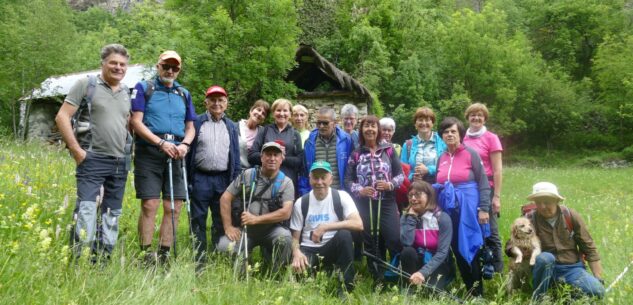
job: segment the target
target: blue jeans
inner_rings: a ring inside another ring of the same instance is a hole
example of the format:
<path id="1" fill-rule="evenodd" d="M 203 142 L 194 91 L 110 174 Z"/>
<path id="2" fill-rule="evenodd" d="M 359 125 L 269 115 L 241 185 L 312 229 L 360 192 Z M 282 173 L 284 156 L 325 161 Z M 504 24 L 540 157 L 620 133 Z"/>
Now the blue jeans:
<path id="1" fill-rule="evenodd" d="M 554 255 L 548 252 L 542 252 L 537 258 L 533 270 L 533 284 L 534 292 L 532 298 L 536 300 L 546 293 L 552 283 L 552 280 L 563 282 L 579 289 L 585 294 L 601 298 L 604 296 L 605 290 L 604 286 L 592 275 L 586 270 L 584 264 L 580 262 L 573 264 L 557 264 Z"/>

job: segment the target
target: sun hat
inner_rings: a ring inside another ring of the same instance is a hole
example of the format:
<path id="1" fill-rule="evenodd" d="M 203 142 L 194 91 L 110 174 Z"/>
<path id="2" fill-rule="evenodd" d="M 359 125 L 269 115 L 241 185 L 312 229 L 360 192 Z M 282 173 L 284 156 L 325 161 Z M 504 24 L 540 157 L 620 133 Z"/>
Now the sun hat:
<path id="1" fill-rule="evenodd" d="M 534 184 L 532 194 L 527 197 L 528 200 L 532 200 L 536 198 L 543 197 L 548 197 L 555 198 L 561 200 L 566 199 L 560 195 L 557 188 L 553 183 L 547 182 L 539 182 Z"/>

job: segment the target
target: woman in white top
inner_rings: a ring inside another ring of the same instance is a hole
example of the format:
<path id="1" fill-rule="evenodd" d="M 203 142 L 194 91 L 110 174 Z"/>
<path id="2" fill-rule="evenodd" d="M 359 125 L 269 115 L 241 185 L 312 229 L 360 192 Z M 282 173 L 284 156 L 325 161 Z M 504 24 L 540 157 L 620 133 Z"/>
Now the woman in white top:
<path id="1" fill-rule="evenodd" d="M 242 169 L 250 168 L 251 166 L 248 160 L 248 151 L 251 147 L 262 124 L 267 117 L 270 109 L 269 103 L 261 99 L 256 101 L 250 109 L 248 119 L 243 119 L 239 121 L 238 126 L 239 139 L 240 157 L 240 161 Z"/>

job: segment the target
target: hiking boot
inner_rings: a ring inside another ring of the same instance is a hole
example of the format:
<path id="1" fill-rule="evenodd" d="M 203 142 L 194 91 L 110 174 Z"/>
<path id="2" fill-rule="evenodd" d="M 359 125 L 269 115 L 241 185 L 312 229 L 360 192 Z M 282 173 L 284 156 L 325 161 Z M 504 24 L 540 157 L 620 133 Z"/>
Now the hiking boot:
<path id="1" fill-rule="evenodd" d="M 158 256 L 156 252 L 146 252 L 143 256 L 141 260 L 141 264 L 143 267 L 152 268 L 158 265 Z"/>
<path id="2" fill-rule="evenodd" d="M 170 267 L 170 260 L 171 262 L 170 256 L 171 258 L 170 252 L 167 252 L 159 251 L 158 255 L 157 253 L 158 259 L 158 264 L 163 267 L 168 268 Z"/>
<path id="3" fill-rule="evenodd" d="M 95 253 L 91 254 L 90 259 L 91 264 L 99 267 L 103 269 L 109 264 L 111 257 L 109 253 Z"/>
<path id="4" fill-rule="evenodd" d="M 347 303 L 349 300 L 349 292 L 346 290 L 340 287 L 339 287 L 337 291 L 337 296 L 341 303 Z"/>

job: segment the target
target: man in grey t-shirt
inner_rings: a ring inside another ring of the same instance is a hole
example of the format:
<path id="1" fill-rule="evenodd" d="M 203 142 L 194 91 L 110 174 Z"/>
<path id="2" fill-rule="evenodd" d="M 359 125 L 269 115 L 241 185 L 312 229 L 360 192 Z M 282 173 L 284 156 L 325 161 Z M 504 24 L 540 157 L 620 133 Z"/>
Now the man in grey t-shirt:
<path id="1" fill-rule="evenodd" d="M 94 254 L 104 251 L 105 257 L 109 256 L 115 245 L 118 235 L 118 218 L 121 214 L 123 197 L 127 175 L 125 151 L 130 104 L 128 88 L 121 82 L 126 73 L 129 57 L 127 50 L 120 44 L 110 44 L 101 49 L 101 73 L 95 78 L 87 78 L 77 81 L 71 89 L 55 118 L 63 139 L 76 163 L 77 200 L 74 215 L 76 222 L 73 239 L 75 243 L 74 254 L 78 256 L 81 252 L 81 246 L 91 246 Z M 87 131 L 76 135 L 71 124 L 71 119 L 87 96 L 91 98 L 89 111 L 82 111 L 79 121 L 88 125 Z M 99 242 L 95 243 L 97 211 L 97 201 L 102 184 L 105 188 L 101 206 L 102 220 L 102 230 Z"/>
<path id="2" fill-rule="evenodd" d="M 273 273 L 290 261 L 292 237 L 287 226 L 282 225 L 283 221 L 288 221 L 291 215 L 294 196 L 294 186 L 291 180 L 279 170 L 284 158 L 281 144 L 274 142 L 268 142 L 262 146 L 261 155 L 262 168 L 248 169 L 231 183 L 220 199 L 220 204 L 223 227 L 226 235 L 221 237 L 216 250 L 223 252 L 232 252 L 238 249 L 242 234 L 247 234 L 248 252 L 257 246 L 262 246 L 265 259 L 272 261 Z M 232 203 L 236 198 L 242 201 L 243 183 L 245 187 L 246 200 L 249 201 L 251 193 L 254 194 L 246 210 L 239 215 L 239 224 L 232 222 Z M 250 193 L 251 185 L 256 186 Z M 284 175 L 283 181 L 279 175 Z"/>

